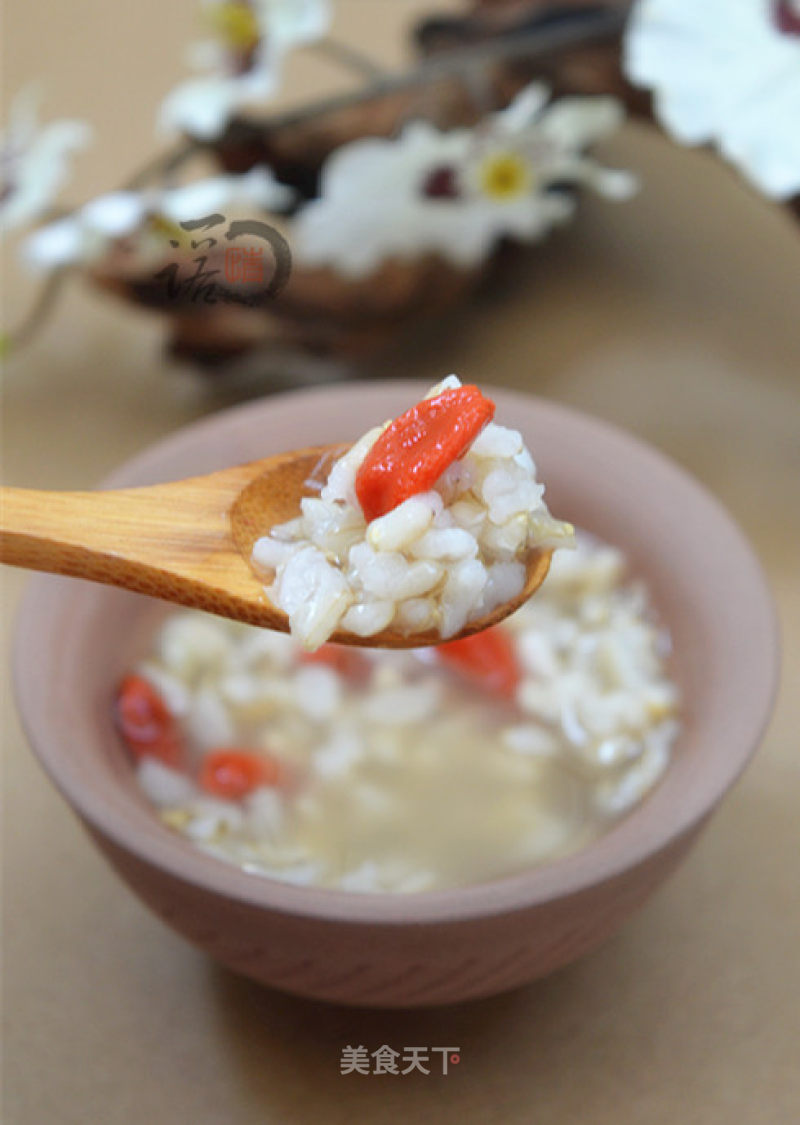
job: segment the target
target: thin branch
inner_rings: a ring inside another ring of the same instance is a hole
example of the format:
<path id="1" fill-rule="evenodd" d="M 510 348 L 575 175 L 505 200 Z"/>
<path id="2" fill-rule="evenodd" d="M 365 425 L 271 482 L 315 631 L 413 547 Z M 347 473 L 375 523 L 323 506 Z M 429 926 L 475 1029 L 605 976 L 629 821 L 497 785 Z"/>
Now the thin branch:
<path id="1" fill-rule="evenodd" d="M 53 310 L 70 269 L 62 267 L 54 270 L 45 281 L 32 307 L 18 327 L 5 334 L 2 343 L 2 354 L 7 355 L 15 353 L 29 343 L 35 333 L 45 322 Z M 204 146 L 194 139 L 188 137 L 168 152 L 151 161 L 124 184 L 121 191 L 138 191 L 156 176 L 162 177 L 169 175 L 196 153 L 203 150 Z M 47 221 L 63 218 L 77 211 L 78 207 L 70 209 L 59 209 L 47 216 Z"/>
<path id="2" fill-rule="evenodd" d="M 155 157 L 123 184 L 121 191 L 138 191 L 151 180 L 159 176 L 162 178 L 174 172 L 194 155 L 204 150 L 207 146 L 202 142 L 192 137 L 185 137 L 170 150 Z"/>
<path id="3" fill-rule="evenodd" d="M 475 76 L 479 90 L 481 72 L 495 60 L 532 59 L 594 41 L 614 40 L 622 34 L 626 19 L 626 12 L 609 10 L 591 13 L 564 26 L 505 34 L 488 41 L 444 53 L 424 62 L 409 72 L 388 75 L 357 50 L 335 39 L 327 38 L 316 45 L 319 50 L 368 78 L 367 83 L 358 90 L 315 101 L 265 120 L 266 128 L 288 127 L 386 95 L 427 85 L 446 77 L 461 77 L 471 83 Z M 186 136 L 171 149 L 150 161 L 124 184 L 122 190 L 137 191 L 157 177 L 162 179 L 176 171 L 194 155 L 209 149 L 210 143 Z M 21 325 L 7 337 L 5 350 L 12 351 L 26 344 L 52 310 L 68 271 L 63 268 L 53 272 L 45 283 L 33 307 Z"/>
<path id="4" fill-rule="evenodd" d="M 468 75 L 473 68 L 479 71 L 494 61 L 525 57 L 531 59 L 593 40 L 613 39 L 621 34 L 627 17 L 625 11 L 606 11 L 587 15 L 567 26 L 499 36 L 491 41 L 452 51 L 424 62 L 409 72 L 390 75 L 383 71 L 371 60 L 349 45 L 330 37 L 321 40 L 316 47 L 373 80 L 363 87 L 334 97 L 323 98 L 267 119 L 267 127 L 290 126 L 304 122 L 318 115 L 356 105 L 375 97 L 425 85 L 444 77 Z M 122 185 L 121 190 L 138 191 L 154 178 L 172 174 L 193 156 L 212 147 L 209 142 L 192 137 L 185 137 L 171 149 L 154 158 Z"/>
<path id="5" fill-rule="evenodd" d="M 5 354 L 12 354 L 26 345 L 52 312 L 69 270 L 63 267 L 55 270 L 48 276 L 39 292 L 33 305 L 19 326 L 8 333 L 4 342 L 3 350 Z"/>
<path id="6" fill-rule="evenodd" d="M 627 21 L 625 11 L 594 12 L 566 26 L 541 29 L 523 33 L 505 34 L 486 42 L 447 52 L 425 61 L 415 69 L 401 74 L 384 75 L 358 90 L 314 101 L 267 119 L 264 123 L 269 128 L 288 127 L 305 122 L 317 116 L 352 107 L 368 100 L 425 85 L 445 77 L 460 77 L 473 68 L 484 66 L 496 60 L 532 59 L 593 41 L 619 38 Z"/>
<path id="7" fill-rule="evenodd" d="M 368 56 L 357 49 L 338 39 L 328 36 L 310 45 L 312 49 L 338 63 L 347 69 L 359 74 L 369 80 L 381 79 L 386 77 L 386 72 Z"/>

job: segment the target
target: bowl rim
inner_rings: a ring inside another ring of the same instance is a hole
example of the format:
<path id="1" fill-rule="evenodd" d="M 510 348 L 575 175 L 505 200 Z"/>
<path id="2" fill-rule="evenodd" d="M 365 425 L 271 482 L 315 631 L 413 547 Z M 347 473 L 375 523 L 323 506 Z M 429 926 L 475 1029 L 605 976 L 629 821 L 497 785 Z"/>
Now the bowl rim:
<path id="1" fill-rule="evenodd" d="M 748 649 L 753 669 L 752 694 L 745 725 L 735 727 L 738 741 L 724 763 L 699 789 L 690 791 L 671 819 L 654 829 L 647 824 L 659 787 L 607 832 L 580 851 L 530 870 L 481 883 L 416 893 L 360 893 L 328 888 L 297 886 L 245 871 L 199 850 L 187 840 L 163 827 L 148 809 L 134 805 L 135 794 L 123 806 L 112 808 L 70 766 L 70 756 L 60 751 L 50 722 L 37 702 L 36 651 L 50 622 L 42 619 L 41 605 L 50 595 L 66 606 L 74 580 L 39 573 L 29 580 L 18 609 L 14 632 L 12 669 L 17 707 L 26 736 L 45 772 L 85 824 L 143 862 L 166 871 L 177 879 L 248 906 L 264 908 L 292 916 L 344 923 L 402 925 L 453 922 L 511 913 L 568 897 L 615 878 L 647 862 L 677 840 L 700 826 L 740 776 L 757 748 L 769 722 L 777 690 L 779 669 L 779 629 L 774 603 L 760 563 L 741 530 L 721 503 L 697 480 L 665 454 L 616 425 L 550 399 L 482 382 L 482 387 L 497 400 L 505 416 L 513 417 L 514 403 L 530 407 L 575 431 L 600 437 L 692 494 L 718 529 L 724 531 L 733 555 L 731 562 L 745 577 L 749 599 Z M 426 381 L 394 378 L 296 389 L 241 404 L 182 426 L 123 463 L 100 483 L 102 488 L 130 485 L 130 477 L 143 475 L 167 453 L 201 445 L 208 434 L 236 430 L 242 419 L 261 412 L 278 410 L 302 397 L 308 400 L 336 395 L 383 398 L 388 390 L 409 401 L 428 389 Z M 147 833 L 148 823 L 161 831 Z"/>

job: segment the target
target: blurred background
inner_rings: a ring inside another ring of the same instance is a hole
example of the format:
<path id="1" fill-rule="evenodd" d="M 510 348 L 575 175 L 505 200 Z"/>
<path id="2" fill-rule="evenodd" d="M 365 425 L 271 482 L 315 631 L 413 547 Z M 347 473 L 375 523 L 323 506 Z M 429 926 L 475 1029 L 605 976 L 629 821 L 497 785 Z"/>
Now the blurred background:
<path id="1" fill-rule="evenodd" d="M 165 1123 L 426 1122 L 641 1121 L 788 1121 L 800 1100 L 796 1053 L 800 999 L 796 947 L 800 913 L 796 867 L 800 710 L 796 692 L 783 691 L 769 736 L 747 775 L 669 887 L 599 954 L 513 996 L 432 1013 L 364 1013 L 324 1008 L 263 993 L 212 966 L 153 919 L 108 873 L 28 753 L 7 694 L 3 718 L 5 818 L 5 1100 L 8 1125 Z M 510 262 L 457 308 L 352 369 L 319 365 L 292 379 L 415 376 L 433 383 L 453 370 L 467 381 L 512 387 L 564 402 L 628 428 L 672 456 L 716 493 L 754 541 L 769 575 L 784 629 L 786 685 L 800 675 L 800 377 L 800 231 L 788 212 L 762 198 L 710 152 L 681 149 L 648 125 L 630 123 L 597 150 L 604 163 L 637 173 L 640 193 L 621 206 L 587 195 L 574 222 Z M 273 370 L 259 383 L 202 377 L 190 364 L 164 356 L 164 319 L 74 282 L 33 340 L 6 364 L 2 418 L 4 482 L 42 488 L 90 488 L 126 458 L 188 421 L 280 382 Z M 96 133 L 61 197 L 68 205 L 115 188 L 159 151 L 152 124 L 163 95 L 186 74 L 184 47 L 198 35 L 197 0 L 111 5 L 100 0 L 26 1 L 3 11 L 3 102 L 32 79 L 42 80 L 42 116 L 89 119 Z M 408 28 L 425 15 L 465 10 L 459 0 L 336 0 L 334 33 L 392 70 L 409 64 Z M 449 1077 L 339 1078 L 339 1053 L 344 1043 L 396 1043 L 459 1043 L 464 1065 Z M 278 106 L 342 90 L 354 81 L 334 65 L 299 51 L 290 56 Z M 40 285 L 19 264 L 14 237 L 4 245 L 2 324 L 19 322 Z M 4 655 L 23 574 L 4 573 Z"/>

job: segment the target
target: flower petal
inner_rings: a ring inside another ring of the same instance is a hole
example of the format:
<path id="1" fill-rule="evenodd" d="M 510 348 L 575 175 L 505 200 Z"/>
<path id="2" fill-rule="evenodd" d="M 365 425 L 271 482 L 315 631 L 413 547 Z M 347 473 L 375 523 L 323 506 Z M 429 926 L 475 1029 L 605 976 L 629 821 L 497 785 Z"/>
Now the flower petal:
<path id="1" fill-rule="evenodd" d="M 275 42 L 279 50 L 284 51 L 294 46 L 299 46 L 316 41 L 328 32 L 332 19 L 331 7 L 328 0 L 259 0 L 258 6 L 262 9 L 262 19 L 266 32 L 266 36 Z"/>
<path id="2" fill-rule="evenodd" d="M 638 0 L 634 7 L 624 42 L 624 70 L 632 81 L 653 91 L 656 116 L 667 131 L 684 144 L 714 143 L 764 193 L 782 200 L 800 191 L 800 144 L 797 123 L 800 118 L 800 38 L 781 33 L 774 18 L 773 5 L 765 0 L 702 0 Z"/>
<path id="3" fill-rule="evenodd" d="M 25 98 L 20 105 L 15 104 L 11 126 L 3 142 L 3 158 L 8 164 L 11 190 L 7 198 L 0 206 L 0 231 L 20 226 L 36 218 L 46 211 L 68 177 L 70 155 L 88 145 L 92 132 L 87 123 L 71 120 L 51 122 L 36 133 L 33 98 Z"/>
<path id="4" fill-rule="evenodd" d="M 505 109 L 499 111 L 493 115 L 493 123 L 502 133 L 517 133 L 531 126 L 539 116 L 549 100 L 550 94 L 549 88 L 543 83 L 533 82 L 519 92 Z"/>
<path id="5" fill-rule="evenodd" d="M 221 210 L 230 204 L 253 204 L 265 210 L 287 206 L 295 196 L 293 190 L 278 182 L 271 171 L 265 167 L 256 167 L 241 175 L 223 175 L 193 182 L 165 193 L 160 208 L 166 216 L 176 221 L 192 220 Z"/>
<path id="6" fill-rule="evenodd" d="M 133 231 L 142 221 L 145 211 L 142 194 L 134 192 L 115 192 L 98 197 L 85 205 L 79 213 L 79 220 L 83 225 L 109 237 L 120 237 Z"/>
<path id="7" fill-rule="evenodd" d="M 79 222 L 72 216 L 45 226 L 26 238 L 20 249 L 22 259 L 34 270 L 49 270 L 73 263 L 81 257 L 83 238 Z"/>
<path id="8" fill-rule="evenodd" d="M 165 131 L 179 130 L 202 140 L 213 140 L 223 133 L 231 117 L 241 106 L 258 99 L 269 97 L 275 90 L 278 79 L 274 68 L 263 66 L 236 77 L 212 76 L 191 80 L 176 87 L 163 102 L 159 114 L 159 127 Z"/>
<path id="9" fill-rule="evenodd" d="M 610 97 L 565 97 L 557 101 L 542 114 L 540 126 L 542 133 L 556 140 L 565 147 L 581 149 L 604 138 L 619 128 L 624 120 L 624 109 L 617 99 Z"/>

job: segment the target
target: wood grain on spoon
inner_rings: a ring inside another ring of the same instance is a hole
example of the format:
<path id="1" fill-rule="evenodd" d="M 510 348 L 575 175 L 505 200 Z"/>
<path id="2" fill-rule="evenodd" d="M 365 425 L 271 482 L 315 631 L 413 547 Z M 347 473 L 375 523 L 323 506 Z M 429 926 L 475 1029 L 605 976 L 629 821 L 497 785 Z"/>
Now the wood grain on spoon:
<path id="1" fill-rule="evenodd" d="M 253 544 L 272 527 L 298 516 L 303 495 L 317 495 L 334 461 L 348 448 L 337 444 L 296 451 L 177 482 L 121 490 L 66 492 L 5 488 L 0 491 L 0 560 L 6 564 L 102 582 L 259 626 L 289 632 L 287 614 L 271 604 L 250 564 Z M 530 597 L 545 578 L 550 564 L 550 551 L 534 551 L 528 559 L 526 585 L 518 597 L 467 625 L 459 636 L 469 635 L 501 620 Z M 337 630 L 329 640 L 368 647 L 404 648 L 439 643 L 442 638 L 434 631 L 406 635 L 390 627 L 368 638 Z"/>

